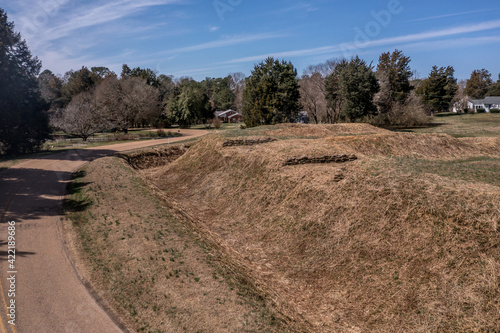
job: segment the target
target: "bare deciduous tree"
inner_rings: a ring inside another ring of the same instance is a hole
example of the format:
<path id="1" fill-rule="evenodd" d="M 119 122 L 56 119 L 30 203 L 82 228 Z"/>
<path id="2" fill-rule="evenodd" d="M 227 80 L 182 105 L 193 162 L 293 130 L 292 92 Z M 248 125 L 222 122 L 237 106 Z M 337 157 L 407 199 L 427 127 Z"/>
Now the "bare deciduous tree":
<path id="1" fill-rule="evenodd" d="M 144 79 L 136 77 L 131 77 L 120 79 L 113 77 L 108 77 L 97 88 L 95 92 L 95 96 L 97 104 L 105 115 L 108 121 L 115 127 L 127 132 L 130 127 L 140 125 L 146 125 L 152 122 L 161 115 L 161 110 L 159 90 L 147 84 Z"/>
<path id="2" fill-rule="evenodd" d="M 392 98 L 392 90 L 390 80 L 388 75 L 382 71 L 378 71 L 376 75 L 380 85 L 380 89 L 378 93 L 374 97 L 374 102 L 377 106 L 380 114 L 384 114 L 390 111 L 395 103 Z"/>
<path id="3" fill-rule="evenodd" d="M 231 73 L 230 76 L 230 88 L 233 93 L 234 93 L 235 97 L 234 103 L 236 110 L 241 111 L 243 106 L 243 93 L 245 89 L 245 74 L 241 72 L 237 72 L 235 73 Z"/>
<path id="4" fill-rule="evenodd" d="M 94 99 L 93 93 L 90 91 L 86 91 L 74 96 L 69 104 L 64 109 L 60 109 L 56 112 L 51 120 L 53 126 L 61 129 L 65 132 L 69 134 L 81 137 L 85 141 L 92 135 L 103 130 L 106 127 L 104 119 Z"/>
<path id="5" fill-rule="evenodd" d="M 300 82 L 301 103 L 308 114 L 309 118 L 314 120 L 315 123 L 333 123 L 336 121 L 335 110 L 327 103 L 326 99 L 325 80 L 334 70 L 339 62 L 335 59 L 333 59 L 320 64 L 310 66 L 305 70 Z"/>
<path id="6" fill-rule="evenodd" d="M 466 88 L 467 81 L 465 80 L 461 80 L 457 82 L 458 86 L 458 89 L 456 94 L 452 102 L 452 106 L 456 107 L 457 112 L 462 113 L 460 112 L 465 112 L 465 109 L 467 109 L 468 99 L 468 97 L 465 92 Z"/>
<path id="7" fill-rule="evenodd" d="M 300 93 L 301 97 L 300 102 L 303 107 L 308 114 L 309 118 L 313 120 L 315 124 L 326 121 L 327 106 L 325 97 L 324 80 L 320 73 L 316 72 L 311 75 L 304 75 L 300 81 Z"/>

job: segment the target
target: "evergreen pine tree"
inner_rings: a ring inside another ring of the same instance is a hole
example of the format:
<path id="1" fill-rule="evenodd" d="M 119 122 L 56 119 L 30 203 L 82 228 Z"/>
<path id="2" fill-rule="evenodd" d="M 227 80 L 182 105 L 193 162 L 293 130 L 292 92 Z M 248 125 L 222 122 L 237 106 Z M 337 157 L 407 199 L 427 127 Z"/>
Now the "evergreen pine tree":
<path id="1" fill-rule="evenodd" d="M 4 10 L 0 8 L 0 154 L 13 154 L 33 152 L 40 148 L 49 135 L 48 119 L 46 111 L 47 105 L 41 97 L 38 85 L 37 77 L 41 68 L 41 63 L 38 58 L 32 56 L 25 41 L 21 39 L 21 35 L 15 32 L 13 22 L 9 22 L 7 15 Z"/>
<path id="2" fill-rule="evenodd" d="M 416 90 L 417 94 L 421 96 L 423 101 L 428 107 L 431 112 L 439 112 L 448 111 L 451 104 L 458 90 L 458 86 L 457 81 L 454 77 L 454 70 L 452 66 L 438 68 L 438 67 L 434 65 L 428 78 L 422 81 L 421 85 Z"/>
<path id="3" fill-rule="evenodd" d="M 300 99 L 299 85 L 297 77 L 297 72 L 291 62 L 275 60 L 271 57 L 256 65 L 251 75 L 247 80 L 244 95 L 243 113 L 246 125 L 250 127 L 279 123 L 290 122 L 294 122 L 297 118 L 300 107 L 299 99 Z"/>
<path id="4" fill-rule="evenodd" d="M 409 67 L 410 58 L 405 56 L 402 51 L 396 49 L 392 54 L 388 52 L 381 55 L 379 59 L 379 63 L 377 67 L 377 73 L 384 74 L 387 76 L 390 84 L 391 95 L 391 99 L 396 102 L 404 103 L 410 94 L 412 87 L 408 79 L 412 76 L 410 65 Z"/>
<path id="5" fill-rule="evenodd" d="M 379 84 L 371 66 L 367 65 L 365 61 L 356 56 L 349 61 L 345 60 L 338 63 L 332 74 L 328 76 L 325 82 L 326 96 L 329 106 L 333 108 L 337 108 L 341 118 L 352 122 L 359 119 L 376 114 L 377 109 L 373 102 L 374 95 L 379 91 Z"/>
<path id="6" fill-rule="evenodd" d="M 474 70 L 470 78 L 467 82 L 465 92 L 470 98 L 475 99 L 481 99 L 485 97 L 488 91 L 488 89 L 493 82 L 491 78 L 491 75 L 488 70 L 484 69 L 479 70 Z"/>

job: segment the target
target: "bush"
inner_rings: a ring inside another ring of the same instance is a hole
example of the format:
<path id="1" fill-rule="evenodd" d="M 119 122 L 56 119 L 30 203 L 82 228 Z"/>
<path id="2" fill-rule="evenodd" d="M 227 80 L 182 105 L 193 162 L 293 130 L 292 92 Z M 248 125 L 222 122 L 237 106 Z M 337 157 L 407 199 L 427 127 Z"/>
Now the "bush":
<path id="1" fill-rule="evenodd" d="M 495 109 L 491 109 L 490 112 L 491 113 L 500 113 L 500 109 L 494 108 Z"/>
<path id="2" fill-rule="evenodd" d="M 478 113 L 484 113 L 487 111 L 483 108 L 477 108 L 476 111 Z"/>
<path id="3" fill-rule="evenodd" d="M 393 103 L 389 111 L 378 115 L 372 119 L 371 124 L 376 126 L 389 127 L 414 127 L 428 124 L 430 120 L 428 115 L 427 115 L 423 104 L 419 96 L 412 94 L 405 103 Z"/>
<path id="4" fill-rule="evenodd" d="M 213 125 L 215 129 L 220 129 L 222 125 L 222 121 L 221 119 L 217 117 L 217 119 L 216 117 L 213 121 Z"/>
<path id="5" fill-rule="evenodd" d="M 170 131 L 168 134 L 165 130 L 161 129 L 156 131 L 158 137 L 170 137 Z"/>
<path id="6" fill-rule="evenodd" d="M 140 134 L 140 137 L 161 138 L 169 138 L 174 137 L 181 136 L 181 134 L 176 132 L 167 131 L 163 129 L 159 129 L 155 131 L 152 131 L 154 130 L 149 131 L 145 134 Z"/>

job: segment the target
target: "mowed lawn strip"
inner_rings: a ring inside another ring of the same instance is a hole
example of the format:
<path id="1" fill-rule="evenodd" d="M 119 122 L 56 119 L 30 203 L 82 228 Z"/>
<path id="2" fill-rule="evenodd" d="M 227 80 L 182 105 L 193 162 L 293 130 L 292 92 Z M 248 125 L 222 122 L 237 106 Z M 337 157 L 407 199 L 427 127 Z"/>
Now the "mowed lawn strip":
<path id="1" fill-rule="evenodd" d="M 444 133 L 456 137 L 500 137 L 500 114 L 489 113 L 467 114 L 459 114 L 449 113 L 436 116 L 432 118 L 432 126 L 423 128 L 413 129 L 410 131 L 417 133 Z"/>

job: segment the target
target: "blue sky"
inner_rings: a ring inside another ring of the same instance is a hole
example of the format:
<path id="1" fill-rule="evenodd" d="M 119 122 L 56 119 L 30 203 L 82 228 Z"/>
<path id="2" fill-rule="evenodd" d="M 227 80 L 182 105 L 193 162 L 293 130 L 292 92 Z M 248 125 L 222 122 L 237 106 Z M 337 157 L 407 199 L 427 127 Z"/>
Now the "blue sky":
<path id="1" fill-rule="evenodd" d="M 45 68 L 59 74 L 86 66 L 107 66 L 119 74 L 124 63 L 132 67 L 147 67 L 166 75 L 190 76 L 198 80 L 208 77 L 217 77 L 240 71 L 248 75 L 255 64 L 269 56 L 292 61 L 300 74 L 309 65 L 316 64 L 331 58 L 356 55 L 376 64 L 380 53 L 399 49 L 412 59 L 411 66 L 422 78 L 427 76 L 433 65 L 455 67 L 457 79 L 466 79 L 474 69 L 487 68 L 496 80 L 500 71 L 500 3 L 496 0 L 481 1 L 391 0 L 377 1 L 311 0 L 267 0 L 79 0 L 0 0 L 0 7 L 4 9 L 28 43 L 32 53 L 41 59 Z"/>

